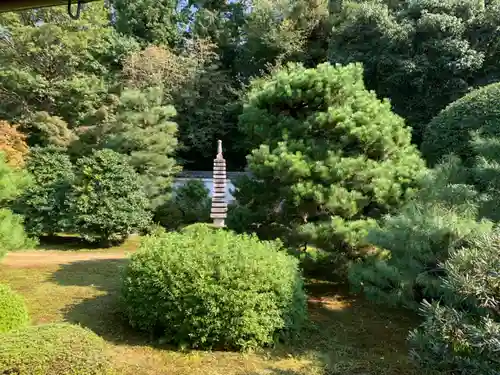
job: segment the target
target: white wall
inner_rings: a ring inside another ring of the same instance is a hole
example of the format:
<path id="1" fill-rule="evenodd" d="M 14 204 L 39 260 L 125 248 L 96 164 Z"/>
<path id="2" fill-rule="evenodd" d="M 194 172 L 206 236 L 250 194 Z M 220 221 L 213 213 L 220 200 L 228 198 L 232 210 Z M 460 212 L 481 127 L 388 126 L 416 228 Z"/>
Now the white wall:
<path id="1" fill-rule="evenodd" d="M 226 203 L 230 203 L 234 201 L 234 197 L 232 196 L 231 191 L 234 190 L 234 186 L 229 179 L 226 179 Z M 202 180 L 206 188 L 210 191 L 210 195 L 214 194 L 213 193 L 213 182 L 212 178 L 203 178 Z M 176 188 L 185 184 L 189 179 L 190 178 L 176 178 L 175 177 L 173 185 L 175 189 Z"/>

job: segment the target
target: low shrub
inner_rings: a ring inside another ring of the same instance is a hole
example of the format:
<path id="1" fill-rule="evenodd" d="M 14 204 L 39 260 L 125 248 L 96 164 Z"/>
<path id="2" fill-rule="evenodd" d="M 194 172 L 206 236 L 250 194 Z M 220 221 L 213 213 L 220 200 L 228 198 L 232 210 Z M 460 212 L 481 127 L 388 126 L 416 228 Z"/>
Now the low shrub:
<path id="1" fill-rule="evenodd" d="M 209 195 L 209 191 L 205 186 L 201 180 L 189 180 L 187 183 L 175 189 L 171 199 L 156 209 L 154 220 L 163 226 L 168 229 L 177 229 L 183 226 L 199 222 L 207 222 L 210 218 L 210 208 L 211 200 Z"/>
<path id="2" fill-rule="evenodd" d="M 306 317 L 305 294 L 297 260 L 283 251 L 279 242 L 260 242 L 255 236 L 239 235 L 227 230 L 216 230 L 206 225 L 198 224 L 184 229 L 181 233 L 173 232 L 146 237 L 137 253 L 133 255 L 124 275 L 123 295 L 124 309 L 132 326 L 158 336 L 172 343 L 197 348 L 213 348 L 248 349 L 272 344 L 277 338 L 285 338 L 297 331 Z"/>
<path id="3" fill-rule="evenodd" d="M 50 324 L 30 327 L 5 334 L 0 341 L 0 374 L 33 375 L 109 375 L 111 367 L 106 352 L 105 342 L 90 330 L 68 324 Z"/>
<path id="4" fill-rule="evenodd" d="M 3 333 L 23 327 L 29 323 L 29 317 L 26 305 L 22 297 L 9 288 L 8 286 L 0 284 L 0 333 Z"/>
<path id="5" fill-rule="evenodd" d="M 442 265 L 445 272 L 443 306 L 436 303 L 424 303 L 422 310 L 425 320 L 421 327 L 410 334 L 411 354 L 425 369 L 437 369 L 450 374 L 473 375 L 500 375 L 500 232 L 496 230 L 490 233 L 483 234 L 470 240 L 467 245 L 453 251 L 448 260 Z"/>

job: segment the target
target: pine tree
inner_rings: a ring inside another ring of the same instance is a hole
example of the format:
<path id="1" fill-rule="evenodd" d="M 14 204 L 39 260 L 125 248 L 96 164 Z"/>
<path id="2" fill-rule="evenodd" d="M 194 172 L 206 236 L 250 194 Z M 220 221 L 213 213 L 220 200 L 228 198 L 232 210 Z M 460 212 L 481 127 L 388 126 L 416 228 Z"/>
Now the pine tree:
<path id="1" fill-rule="evenodd" d="M 441 298 L 443 294 L 442 278 L 446 274 L 441 264 L 448 259 L 450 250 L 465 243 L 470 238 L 481 233 L 488 233 L 494 224 L 488 220 L 478 221 L 481 215 L 480 202 L 485 200 L 471 185 L 467 185 L 464 181 L 469 172 L 457 158 L 450 158 L 426 176 L 423 187 L 414 200 L 405 205 L 399 213 L 386 217 L 379 227 L 372 230 L 366 240 L 381 250 L 368 257 L 362 262 L 356 264 L 349 270 L 349 279 L 355 290 L 363 290 L 367 297 L 378 303 L 406 307 L 418 310 L 422 299 L 432 300 Z"/>
<path id="2" fill-rule="evenodd" d="M 177 146 L 177 124 L 171 120 L 176 114 L 174 107 L 162 105 L 163 97 L 162 88 L 155 87 L 142 90 L 134 89 L 124 89 L 120 96 L 113 102 L 106 106 L 101 107 L 94 116 L 94 125 L 82 136 L 83 154 L 94 148 L 106 148 L 131 157 L 129 161 L 141 178 L 153 208 L 164 202 L 169 195 L 173 176 L 179 169 L 173 156 Z"/>
<path id="3" fill-rule="evenodd" d="M 261 234 L 265 230 L 276 230 L 288 237 L 351 256 L 360 246 L 368 228 L 374 225 L 374 220 L 398 207 L 411 195 L 424 168 L 424 164 L 415 148 L 410 143 L 410 133 L 401 118 L 392 113 L 388 102 L 378 100 L 374 93 L 366 90 L 363 83 L 361 66 L 352 64 L 344 67 L 323 64 L 314 69 L 307 69 L 300 65 L 292 64 L 286 68 L 275 71 L 271 76 L 254 81 L 246 97 L 243 113 L 240 117 L 240 127 L 248 138 L 250 147 L 256 147 L 248 157 L 248 164 L 254 178 L 245 178 L 237 184 L 235 196 L 244 211 L 251 212 L 245 225 L 258 224 Z"/>

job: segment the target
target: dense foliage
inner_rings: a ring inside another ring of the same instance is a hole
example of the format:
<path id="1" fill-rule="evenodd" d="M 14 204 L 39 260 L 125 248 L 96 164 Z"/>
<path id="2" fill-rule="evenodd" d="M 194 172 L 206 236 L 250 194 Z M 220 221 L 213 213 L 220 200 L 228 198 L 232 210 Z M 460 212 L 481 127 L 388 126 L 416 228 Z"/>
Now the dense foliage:
<path id="1" fill-rule="evenodd" d="M 424 133 L 424 139 L 422 145 L 422 150 L 427 160 L 432 164 L 436 164 L 442 157 L 452 153 L 460 157 L 468 167 L 475 163 L 478 154 L 474 148 L 474 135 L 478 133 L 482 137 L 500 137 L 500 84 L 495 83 L 473 91 L 447 106 L 428 124 Z"/>
<path id="2" fill-rule="evenodd" d="M 23 226 L 23 217 L 15 214 L 8 208 L 12 203 L 23 191 L 31 182 L 28 175 L 24 170 L 9 165 L 3 152 L 0 152 L 0 259 L 9 251 L 19 250 L 29 248 L 35 245 L 36 241 L 28 237 Z"/>
<path id="3" fill-rule="evenodd" d="M 337 63 L 360 62 L 364 64 L 367 87 L 376 91 L 379 96 L 390 98 L 396 112 L 405 118 L 414 129 L 414 139 L 419 144 L 425 126 L 440 110 L 466 93 L 473 87 L 498 80 L 499 74 L 498 60 L 500 49 L 497 42 L 500 19 L 500 3 L 496 1 L 454 0 L 428 0 L 424 1 L 343 1 L 340 10 L 333 15 L 334 26 L 330 43 L 330 61 Z"/>
<path id="4" fill-rule="evenodd" d="M 417 150 L 410 143 L 410 133 L 399 116 L 392 114 L 388 101 L 379 101 L 373 92 L 366 91 L 363 83 L 361 66 L 352 64 L 344 67 L 323 64 L 314 69 L 307 69 L 299 65 L 292 65 L 274 72 L 271 76 L 254 81 L 246 99 L 239 124 L 254 151 L 247 158 L 252 177 L 244 177 L 237 185 L 235 196 L 246 215 L 241 215 L 247 229 L 258 223 L 260 232 L 276 227 L 280 233 L 326 249 L 351 252 L 360 246 L 367 229 L 375 225 L 373 220 L 398 207 L 411 195 L 424 166 Z"/>
<path id="5" fill-rule="evenodd" d="M 0 284 L 0 334 L 4 333 L 24 327 L 29 323 L 29 317 L 26 305 L 22 297 L 9 288 L 8 286 Z"/>
<path id="6" fill-rule="evenodd" d="M 24 159 L 28 151 L 28 146 L 26 142 L 26 135 L 19 131 L 18 127 L 12 125 L 5 121 L 0 121 L 0 152 L 4 153 L 4 155 L 8 164 L 14 166 L 22 166 L 24 163 Z"/>
<path id="7" fill-rule="evenodd" d="M 479 198 L 473 187 L 463 184 L 462 168 L 456 159 L 450 159 L 428 175 L 423 189 L 414 200 L 401 209 L 399 213 L 386 217 L 380 227 L 370 231 L 367 241 L 382 249 L 351 268 L 349 276 L 352 285 L 357 289 L 362 289 L 370 299 L 383 304 L 402 305 L 415 309 L 419 309 L 419 304 L 424 298 L 428 300 L 440 299 L 443 293 L 441 277 L 446 273 L 440 265 L 448 259 L 450 250 L 461 245 L 472 236 L 490 231 L 494 223 L 487 221 L 477 222 L 479 214 L 477 204 Z"/>
<path id="8" fill-rule="evenodd" d="M 4 374 L 33 375 L 104 375 L 111 374 L 109 360 L 107 356 L 105 342 L 91 331 L 80 327 L 68 324 L 49 324 L 30 327 L 5 334 L 0 341 L 0 372 Z"/>
<path id="9" fill-rule="evenodd" d="M 159 207 L 155 213 L 154 220 L 166 228 L 171 229 L 176 229 L 180 227 L 201 222 L 205 222 L 209 221 L 210 217 L 211 200 L 209 196 L 209 191 L 201 180 L 188 180 L 187 182 L 174 190 L 172 198 Z"/>
<path id="10" fill-rule="evenodd" d="M 78 21 L 68 18 L 66 6 L 0 14 L 0 255 L 35 245 L 22 228 L 34 236 L 70 231 L 91 241 L 118 242 L 132 232 L 151 231 L 151 218 L 171 230 L 208 219 L 209 196 L 199 181 L 172 191 L 173 178 L 181 168 L 211 170 L 217 139 L 222 139 L 229 170 L 249 168 L 251 175 L 236 182 L 238 203 L 230 207 L 228 225 L 239 232 L 254 231 L 262 238 L 280 237 L 300 259 L 307 274 L 321 276 L 348 272 L 351 283 L 377 302 L 417 308 L 426 299 L 424 325 L 411 336 L 412 356 L 427 368 L 440 368 L 451 373 L 496 374 L 494 353 L 498 350 L 498 308 L 484 305 L 498 299 L 494 277 L 498 233 L 490 233 L 500 220 L 500 140 L 498 126 L 500 1 L 464 0 L 277 0 L 191 1 L 115 0 L 86 3 Z M 303 296 L 295 262 L 277 250 L 277 246 L 195 225 L 178 234 L 155 231 L 127 271 L 125 295 L 130 299 L 129 318 L 135 326 L 182 345 L 249 347 L 270 344 L 276 333 L 293 328 L 303 313 Z M 97 374 L 103 369 L 80 362 L 74 370 L 58 362 L 68 354 L 50 347 L 47 356 L 34 357 L 36 348 L 25 357 L 41 366 L 39 372 Z M 1 372 L 33 373 L 22 352 L 12 351 L 14 367 Z M 434 169 L 422 180 L 425 168 L 411 137 Z M 49 327 L 47 337 L 66 337 L 57 327 Z M 262 275 L 252 262 L 261 262 Z"/>
<path id="11" fill-rule="evenodd" d="M 27 232 L 34 236 L 47 235 L 52 235 L 61 232 L 67 231 L 72 229 L 72 219 L 69 215 L 65 200 L 70 186 L 74 179 L 73 167 L 68 155 L 60 150 L 52 148 L 31 148 L 26 167 L 33 178 L 33 183 L 23 193 L 17 201 L 15 206 L 16 211 L 24 215 L 25 219 L 25 225 Z"/>
<path id="12" fill-rule="evenodd" d="M 114 74 L 120 67 L 121 60 L 128 52 L 138 48 L 133 40 L 119 36 L 109 25 L 107 10 L 103 7 L 103 3 L 97 2 L 88 5 L 78 21 L 68 18 L 66 7 L 60 7 L 14 13 L 5 13 L 0 16 L 0 24 L 4 27 L 6 37 L 0 38 L 0 64 L 2 68 L 0 79 L 1 96 L 0 115 L 4 120 L 30 126 L 34 115 L 40 111 L 45 111 L 51 116 L 58 116 L 72 128 L 81 124 L 88 112 L 97 109 L 108 92 L 108 86 L 116 84 L 112 81 Z"/>
<path id="13" fill-rule="evenodd" d="M 448 373 L 468 375 L 498 375 L 500 371 L 500 359 L 498 355 L 500 350 L 500 236 L 498 230 L 471 238 L 464 246 L 453 251 L 447 261 L 442 265 L 447 276 L 444 285 L 444 293 L 447 306 L 425 303 L 423 309 L 425 320 L 420 328 L 411 333 L 412 356 L 427 369 L 442 370 Z"/>
<path id="14" fill-rule="evenodd" d="M 77 161 L 74 178 L 67 195 L 68 212 L 72 221 L 71 225 L 73 230 L 87 240 L 93 242 L 99 242 L 107 243 L 124 240 L 128 235 L 145 229 L 150 222 L 152 216 L 147 209 L 148 201 L 139 176 L 128 162 L 128 158 L 111 150 L 106 149 L 93 152 L 92 156 L 82 158 Z"/>
<path id="15" fill-rule="evenodd" d="M 90 117 L 89 121 L 92 125 L 80 136 L 80 142 L 76 143 L 74 152 L 83 155 L 87 155 L 97 148 L 110 149 L 121 154 L 129 156 L 129 162 L 141 177 L 142 183 L 152 206 L 156 206 L 168 196 L 172 175 L 179 170 L 171 156 L 174 152 L 177 144 L 176 134 L 178 125 L 170 119 L 176 115 L 175 109 L 171 106 L 162 106 L 163 93 L 162 88 L 153 87 L 142 90 L 130 89 L 124 89 L 119 96 L 102 106 Z"/>
<path id="16" fill-rule="evenodd" d="M 133 255 L 124 275 L 123 296 L 123 307 L 132 326 L 156 335 L 172 343 L 194 347 L 237 348 L 244 349 L 273 344 L 278 333 L 290 334 L 298 328 L 306 316 L 303 284 L 296 260 L 281 249 L 278 243 L 259 241 L 255 236 L 237 235 L 229 231 L 212 229 L 202 223 L 185 229 L 182 233 L 164 233 L 146 238 L 138 252 Z"/>

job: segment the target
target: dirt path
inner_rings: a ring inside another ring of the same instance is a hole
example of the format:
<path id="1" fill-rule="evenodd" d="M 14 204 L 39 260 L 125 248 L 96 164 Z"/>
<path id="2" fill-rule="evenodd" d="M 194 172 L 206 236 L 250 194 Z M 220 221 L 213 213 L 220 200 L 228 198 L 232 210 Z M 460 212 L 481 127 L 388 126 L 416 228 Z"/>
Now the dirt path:
<path id="1" fill-rule="evenodd" d="M 28 251 L 26 252 L 20 252 L 8 253 L 6 257 L 0 262 L 1 265 L 18 268 L 43 266 L 64 264 L 81 261 L 103 259 L 123 259 L 128 255 L 124 252 L 73 252 L 51 251 Z"/>

